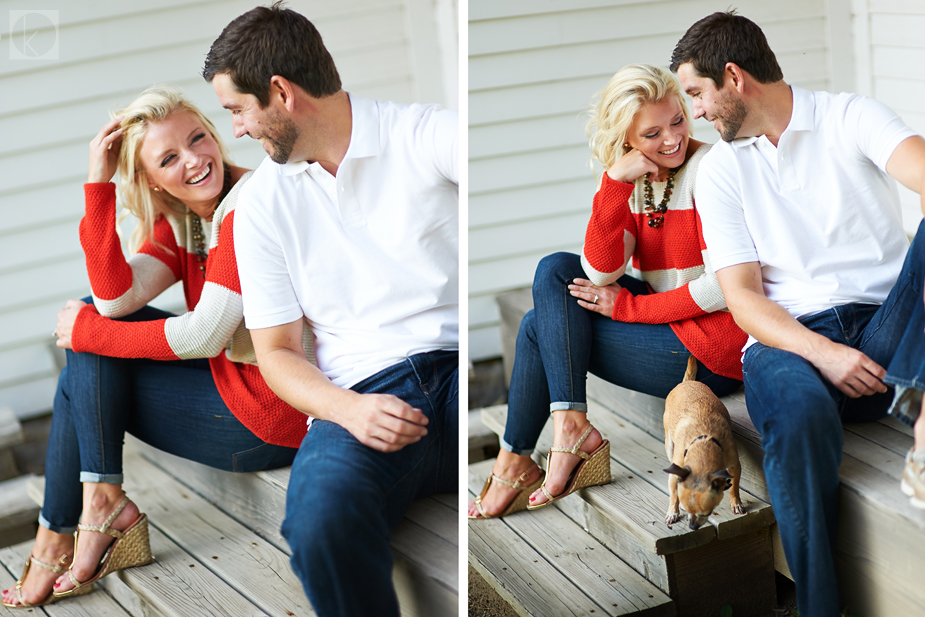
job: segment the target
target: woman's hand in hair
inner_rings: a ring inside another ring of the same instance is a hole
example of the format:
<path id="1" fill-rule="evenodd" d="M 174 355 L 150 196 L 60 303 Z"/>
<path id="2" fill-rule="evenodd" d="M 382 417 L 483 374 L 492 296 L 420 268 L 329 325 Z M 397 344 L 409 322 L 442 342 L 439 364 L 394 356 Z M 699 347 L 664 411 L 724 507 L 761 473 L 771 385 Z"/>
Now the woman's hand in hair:
<path id="1" fill-rule="evenodd" d="M 577 278 L 568 287 L 571 295 L 577 299 L 579 305 L 588 310 L 600 313 L 608 317 L 612 317 L 616 298 L 622 289 L 622 286 L 615 282 L 606 286 L 597 286 L 588 280 Z"/>
<path id="2" fill-rule="evenodd" d="M 649 159 L 640 151 L 635 149 L 631 149 L 622 157 L 607 171 L 607 175 L 613 180 L 632 184 L 638 178 L 647 173 L 658 174 L 658 168 L 656 164 Z"/>
<path id="3" fill-rule="evenodd" d="M 122 142 L 122 128 L 118 127 L 123 118 L 119 117 L 105 124 L 100 131 L 90 143 L 88 183 L 103 183 L 110 182 L 117 170 L 119 150 Z"/>
<path id="4" fill-rule="evenodd" d="M 81 300 L 71 299 L 67 301 L 65 308 L 59 309 L 58 318 L 58 323 L 55 332 L 57 338 L 56 345 L 61 348 L 68 349 L 72 349 L 72 337 L 73 327 L 79 312 L 87 304 Z"/>

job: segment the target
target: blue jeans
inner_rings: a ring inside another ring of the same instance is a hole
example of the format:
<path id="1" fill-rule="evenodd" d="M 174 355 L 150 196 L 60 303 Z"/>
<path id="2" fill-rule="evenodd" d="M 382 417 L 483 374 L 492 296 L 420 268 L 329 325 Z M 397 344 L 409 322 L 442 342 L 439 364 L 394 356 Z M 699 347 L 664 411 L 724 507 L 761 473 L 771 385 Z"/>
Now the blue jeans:
<path id="1" fill-rule="evenodd" d="M 839 475 L 843 441 L 842 424 L 848 422 L 873 421 L 884 416 L 894 394 L 890 392 L 852 399 L 843 394 L 822 376 L 814 366 L 798 355 L 757 343 L 749 347 L 744 356 L 744 377 L 748 412 L 762 439 L 764 451 L 764 470 L 788 565 L 795 578 L 800 614 L 805 617 L 838 616 L 840 608 L 832 554 L 838 507 Z M 922 304 L 923 255 L 925 248 L 925 227 L 921 225 L 896 283 L 883 305 L 850 304 L 836 307 L 798 320 L 807 328 L 836 342 L 858 349 L 881 366 L 889 366 L 915 307 Z"/>
<path id="2" fill-rule="evenodd" d="M 923 296 L 923 280 L 925 273 L 919 270 L 913 272 L 911 282 L 913 292 L 917 298 L 902 339 L 888 368 L 888 372 L 884 381 L 895 386 L 896 394 L 890 410 L 891 414 L 911 427 L 920 415 L 923 392 L 925 388 L 925 305 L 922 300 Z"/>
<path id="3" fill-rule="evenodd" d="M 365 446 L 337 423 L 315 420 L 302 443 L 292 467 L 282 532 L 292 550 L 291 565 L 302 583 L 313 608 L 320 617 L 380 615 L 386 617 L 399 617 L 398 603 L 392 583 L 392 554 L 389 545 L 391 532 L 414 500 L 436 492 L 458 491 L 458 351 L 436 351 L 415 355 L 353 386 L 358 393 L 389 393 L 422 410 L 429 419 L 426 437 L 393 453 L 382 453 Z"/>
<path id="4" fill-rule="evenodd" d="M 576 278 L 586 278 L 578 254 L 556 253 L 542 259 L 535 274 L 533 286 L 534 309 L 523 317 L 518 335 L 509 395 L 507 421 L 501 447 L 515 454 L 531 454 L 551 411 L 565 409 L 587 411 L 586 383 L 589 372 L 609 382 L 628 389 L 664 398 L 683 379 L 690 354 L 668 324 L 645 324 L 620 322 L 581 307 L 566 287 Z M 742 386 L 740 381 L 713 373 L 699 362 L 697 380 L 707 384 L 719 397 L 728 394 Z M 622 276 L 617 282 L 635 295 L 649 294 L 645 283 L 629 276 Z"/>
<path id="5" fill-rule="evenodd" d="M 226 471 L 257 471 L 290 465 L 298 450 L 265 443 L 237 420 L 222 400 L 214 383 L 208 360 L 157 361 L 144 359 L 121 359 L 67 350 L 67 365 L 59 376 L 46 458 L 44 503 L 38 520 L 42 526 L 59 533 L 74 533 L 82 508 L 82 482 L 122 484 L 122 447 L 126 431 L 160 450 Z M 147 321 L 172 316 L 157 309 L 146 307 L 121 321 Z"/>

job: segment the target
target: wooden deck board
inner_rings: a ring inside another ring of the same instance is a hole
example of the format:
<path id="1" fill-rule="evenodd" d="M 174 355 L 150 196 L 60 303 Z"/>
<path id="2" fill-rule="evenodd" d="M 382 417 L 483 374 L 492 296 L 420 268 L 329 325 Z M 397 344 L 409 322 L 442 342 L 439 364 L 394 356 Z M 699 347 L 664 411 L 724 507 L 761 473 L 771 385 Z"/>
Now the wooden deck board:
<path id="1" fill-rule="evenodd" d="M 166 617 L 187 617 L 191 615 L 215 617 L 266 617 L 267 613 L 254 606 L 235 589 L 223 581 L 153 525 L 149 525 L 152 552 L 155 556 L 155 562 L 144 567 L 124 570 L 111 575 L 121 580 L 139 596 L 146 611 Z M 138 506 L 147 508 L 141 499 Z"/>
<path id="2" fill-rule="evenodd" d="M 489 520 L 475 528 L 469 528 L 469 562 L 498 593 L 520 615 L 527 617 L 543 617 L 547 615 L 592 617 L 589 610 L 604 611 L 578 589 L 563 579 L 558 572 L 527 544 L 512 535 L 502 520 Z M 521 566 L 525 563 L 534 565 L 526 569 Z"/>
<path id="3" fill-rule="evenodd" d="M 124 461 L 126 491 L 148 515 L 151 523 L 180 546 L 203 567 L 243 595 L 261 610 L 253 614 L 265 614 L 275 617 L 314 614 L 302 590 L 301 583 L 292 571 L 287 556 L 276 548 L 199 496 L 186 488 L 166 473 L 136 454 L 129 454 Z"/>
<path id="4" fill-rule="evenodd" d="M 157 450 L 133 438 L 126 437 L 127 448 L 138 452 L 141 459 L 150 462 L 171 476 L 178 479 L 191 490 L 206 497 L 212 503 L 220 504 L 220 509 L 228 515 L 247 526 L 286 554 L 291 554 L 288 544 L 279 531 L 285 515 L 285 485 L 280 486 L 278 471 L 241 474 L 234 474 L 195 463 Z M 285 468 L 285 478 L 288 483 L 288 468 Z"/>
<path id="5" fill-rule="evenodd" d="M 503 518 L 507 527 L 575 586 L 596 602 L 607 615 L 639 614 L 648 611 L 657 611 L 652 614 L 670 614 L 669 598 L 555 508 L 551 507 Z M 481 490 L 485 479 L 491 472 L 492 460 L 469 466 L 469 489 L 472 496 Z M 484 523 L 493 521 L 469 521 L 470 531 Z"/>
<path id="6" fill-rule="evenodd" d="M 621 419 L 595 403 L 590 403 L 589 412 L 595 425 L 611 438 L 614 456 L 640 476 L 661 490 L 665 494 L 663 517 L 667 510 L 668 496 L 667 475 L 663 470 L 669 463 L 665 450 L 663 436 L 656 437 Z M 754 495 L 753 479 L 746 477 L 741 482 L 741 496 L 747 512 L 743 515 L 735 515 L 731 511 L 727 494 L 711 519 L 718 538 L 732 537 L 771 525 L 774 521 L 773 512 L 768 504 Z"/>
<path id="7" fill-rule="evenodd" d="M 392 545 L 396 557 L 393 577 L 402 612 L 404 616 L 442 614 L 458 603 L 458 494 L 432 496 L 416 501 L 409 510 L 406 519 L 394 530 Z M 254 531 L 281 552 L 287 555 L 291 552 L 279 529 L 285 514 L 285 500 L 290 468 L 247 474 L 235 474 L 213 469 L 158 451 L 132 438 L 126 442 L 141 454 L 142 458 L 168 475 L 178 478 L 189 490 L 218 505 L 220 510 L 231 519 Z M 297 583 L 294 588 L 301 595 L 301 584 Z"/>
<path id="8" fill-rule="evenodd" d="M 36 610 L 39 615 L 42 611 L 50 617 L 126 617 L 130 614 L 124 609 L 108 594 L 104 591 L 96 590 L 88 595 L 76 598 L 59 601 Z M 23 565 L 31 550 L 33 541 L 32 540 L 0 550 L 0 561 L 7 570 L 11 573 L 15 572 L 14 578 L 18 578 L 21 574 Z M 30 615 L 28 611 L 19 609 L 9 611 L 14 615 Z M 5 584 L 0 588 L 7 588 Z"/>
<path id="9" fill-rule="evenodd" d="M 678 526 L 664 529 L 664 533 L 657 532 L 653 529 L 660 518 L 663 522 L 664 514 L 657 514 L 663 505 L 662 494 L 657 488 L 637 477 L 635 472 L 627 468 L 613 458 L 615 450 L 611 447 L 611 467 L 613 482 L 605 487 L 597 486 L 580 490 L 583 500 L 599 505 L 602 512 L 616 512 L 627 529 L 636 536 L 643 548 L 658 554 L 659 543 L 670 537 L 679 537 L 687 533 Z M 483 410 L 483 421 L 494 430 L 503 431 L 506 414 L 506 406 L 497 406 Z M 553 430 L 551 423 L 547 423 L 538 441 L 537 451 L 541 460 L 545 458 L 545 451 L 553 444 Z M 703 528 L 693 534 L 689 541 L 704 543 L 714 536 L 713 531 Z M 570 502 L 578 503 L 578 498 L 572 498 Z"/>
<path id="10" fill-rule="evenodd" d="M 598 405 L 592 404 L 589 408 L 589 418 L 611 441 L 612 469 L 615 481 L 611 485 L 583 490 L 587 500 L 606 515 L 615 519 L 628 517 L 640 527 L 633 533 L 658 554 L 664 555 L 700 546 L 717 537 L 726 538 L 771 525 L 773 521 L 773 513 L 770 506 L 756 497 L 742 496 L 749 501 L 750 511 L 743 515 L 733 515 L 728 507 L 728 498 L 724 500 L 725 508 L 718 509 L 713 520 L 714 527 L 704 526 L 694 532 L 685 523 L 668 526 L 664 522 L 668 499 L 667 479 L 661 469 L 667 465 L 663 441 L 625 422 Z M 506 419 L 506 408 L 501 405 L 483 410 L 484 422 L 496 430 L 502 430 Z M 541 452 L 551 444 L 552 426 L 548 422 L 537 446 Z M 611 487 L 619 487 L 613 492 Z"/>

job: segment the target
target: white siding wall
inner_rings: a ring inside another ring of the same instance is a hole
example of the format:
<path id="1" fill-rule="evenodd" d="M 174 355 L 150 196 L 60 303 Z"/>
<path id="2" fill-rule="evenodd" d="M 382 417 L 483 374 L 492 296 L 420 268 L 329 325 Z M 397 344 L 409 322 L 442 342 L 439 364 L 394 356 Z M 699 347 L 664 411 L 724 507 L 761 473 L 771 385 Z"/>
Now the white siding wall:
<path id="1" fill-rule="evenodd" d="M 50 410 L 55 383 L 51 336 L 58 310 L 68 298 L 90 295 L 77 227 L 83 211 L 82 185 L 87 175 L 87 145 L 108 117 L 107 112 L 125 105 L 144 88 L 160 82 L 180 86 L 217 126 L 238 164 L 254 168 L 265 156 L 257 141 L 232 139 L 230 115 L 220 107 L 210 85 L 198 77 L 208 47 L 230 20 L 259 4 L 254 0 L 207 1 L 173 0 L 87 0 L 83 2 L 0 0 L 0 171 L 0 407 L 11 406 L 21 418 Z M 287 5 L 315 22 L 336 62 L 346 89 L 363 96 L 407 102 L 418 100 L 457 109 L 456 39 L 455 0 L 291 0 Z M 16 59 L 9 44 L 22 42 L 11 37 L 10 10 L 58 10 L 59 30 L 42 30 L 29 42 L 40 54 L 58 37 L 58 59 Z M 182 294 L 174 290 L 161 305 L 182 308 Z"/>
<path id="2" fill-rule="evenodd" d="M 715 0 L 578 0 L 573 2 L 470 0 L 469 11 L 469 331 L 471 360 L 501 354 L 495 293 L 529 285 L 540 257 L 557 250 L 580 251 L 596 184 L 589 166 L 590 153 L 584 131 L 590 99 L 620 67 L 635 61 L 667 66 L 674 45 L 692 23 L 711 12 L 728 9 L 728 2 Z M 789 82 L 811 89 L 829 88 L 824 0 L 744 0 L 738 3 L 739 12 L 762 26 Z M 718 138 L 708 123 L 694 122 L 696 138 L 713 143 Z"/>
<path id="3" fill-rule="evenodd" d="M 925 3 L 921 0 L 855 0 L 853 4 L 857 90 L 883 102 L 899 113 L 908 125 L 920 134 L 925 134 L 925 22 Z M 904 209 L 904 221 L 907 232 L 913 235 L 922 217 L 919 195 L 901 186 L 900 193 Z"/>

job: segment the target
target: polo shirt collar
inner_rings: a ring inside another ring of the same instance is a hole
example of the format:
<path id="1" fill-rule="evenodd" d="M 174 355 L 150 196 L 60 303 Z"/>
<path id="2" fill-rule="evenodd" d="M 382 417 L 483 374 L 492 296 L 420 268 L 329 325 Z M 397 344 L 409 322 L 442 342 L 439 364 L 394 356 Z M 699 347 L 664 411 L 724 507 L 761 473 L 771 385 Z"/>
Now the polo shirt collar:
<path id="1" fill-rule="evenodd" d="M 815 102 L 811 92 L 795 86 L 791 86 L 793 101 L 793 107 L 791 119 L 785 131 L 810 131 L 814 129 L 814 122 Z"/>
<path id="2" fill-rule="evenodd" d="M 786 133 L 792 131 L 810 131 L 814 129 L 814 121 L 815 103 L 811 92 L 795 86 L 790 86 L 792 91 L 793 105 L 790 122 L 784 131 Z M 736 139 L 731 142 L 734 147 L 743 147 L 751 145 L 761 137 L 759 136 Z"/>
<path id="3" fill-rule="evenodd" d="M 379 154 L 380 149 L 379 132 L 379 109 L 374 101 L 348 93 L 351 106 L 352 121 L 350 143 L 344 159 L 371 157 Z M 300 161 L 278 165 L 279 174 L 283 176 L 291 176 L 296 175 L 310 168 L 310 163 L 306 161 Z"/>
<path id="4" fill-rule="evenodd" d="M 352 122 L 350 143 L 343 159 L 355 159 L 376 156 L 380 151 L 380 133 L 379 110 L 375 101 L 348 93 L 351 106 Z"/>
<path id="5" fill-rule="evenodd" d="M 282 176 L 294 176 L 308 169 L 310 165 L 307 161 L 300 161 L 298 162 L 281 164 L 277 164 L 278 173 Z"/>

